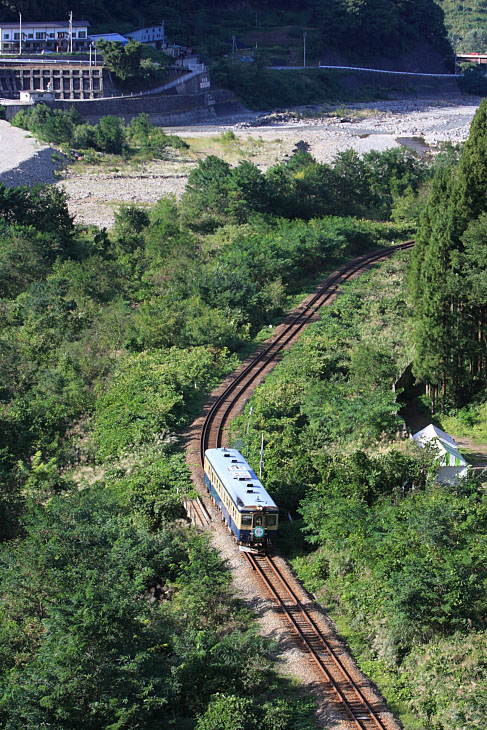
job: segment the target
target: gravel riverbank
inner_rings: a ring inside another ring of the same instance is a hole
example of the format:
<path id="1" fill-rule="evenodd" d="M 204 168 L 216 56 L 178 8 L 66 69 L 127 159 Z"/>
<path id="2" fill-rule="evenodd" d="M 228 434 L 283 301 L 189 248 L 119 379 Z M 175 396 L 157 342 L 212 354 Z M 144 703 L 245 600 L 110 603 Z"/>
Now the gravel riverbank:
<path id="1" fill-rule="evenodd" d="M 55 183 L 66 190 L 69 197 L 69 207 L 77 222 L 110 228 L 113 224 L 114 212 L 120 204 L 139 204 L 151 206 L 162 196 L 170 194 L 180 198 L 192 167 L 205 155 L 205 139 L 210 153 L 228 156 L 229 146 L 217 143 L 222 133 L 231 130 L 236 137 L 230 162 L 248 158 L 264 170 L 276 162 L 286 159 L 299 141 L 307 142 L 312 155 L 320 162 L 330 162 L 338 152 L 351 148 L 362 154 L 372 150 L 382 151 L 402 144 L 421 152 L 434 149 L 443 142 L 460 143 L 467 138 L 471 122 L 480 100 L 470 98 L 461 100 L 457 98 L 450 101 L 384 101 L 367 104 L 351 104 L 331 112 L 305 108 L 297 111 L 265 114 L 247 114 L 208 125 L 169 128 L 168 131 L 194 142 L 199 151 L 134 166 L 125 165 L 119 168 L 74 165 L 67 167 L 59 178 L 53 175 L 59 163 L 52 159 L 53 149 L 39 143 L 23 131 L 0 120 L 0 180 L 8 185 L 31 184 L 38 182 Z"/>
<path id="2" fill-rule="evenodd" d="M 306 141 L 312 154 L 319 162 L 330 162 L 338 152 L 351 148 L 362 154 L 372 150 L 380 151 L 404 144 L 418 150 L 433 148 L 443 142 L 462 142 L 467 138 L 471 122 L 480 101 L 470 99 L 461 103 L 453 99 L 451 103 L 398 101 L 351 105 L 341 109 L 336 117 L 297 118 L 291 114 L 265 115 L 228 120 L 219 124 L 172 128 L 167 130 L 189 140 L 218 138 L 224 131 L 232 130 L 242 145 L 254 145 L 248 158 L 264 170 L 276 162 L 288 158 L 298 141 Z M 182 195 L 189 172 L 196 161 L 177 162 L 169 160 L 150 163 L 142 171 L 103 173 L 91 171 L 88 176 L 69 170 L 61 183 L 70 197 L 70 209 L 78 221 L 108 227 L 113 224 L 113 213 L 120 202 L 150 204 L 165 194 Z"/>

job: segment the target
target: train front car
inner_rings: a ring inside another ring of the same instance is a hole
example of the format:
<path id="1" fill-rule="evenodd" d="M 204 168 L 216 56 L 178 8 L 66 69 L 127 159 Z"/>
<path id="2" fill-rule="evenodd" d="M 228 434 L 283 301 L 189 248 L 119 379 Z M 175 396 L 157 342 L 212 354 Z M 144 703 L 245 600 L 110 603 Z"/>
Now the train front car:
<path id="1" fill-rule="evenodd" d="M 258 552 L 269 550 L 276 543 L 278 527 L 278 508 L 242 455 L 236 449 L 218 448 L 205 451 L 204 477 L 206 486 L 222 514 L 225 522 L 235 537 L 241 548 Z"/>

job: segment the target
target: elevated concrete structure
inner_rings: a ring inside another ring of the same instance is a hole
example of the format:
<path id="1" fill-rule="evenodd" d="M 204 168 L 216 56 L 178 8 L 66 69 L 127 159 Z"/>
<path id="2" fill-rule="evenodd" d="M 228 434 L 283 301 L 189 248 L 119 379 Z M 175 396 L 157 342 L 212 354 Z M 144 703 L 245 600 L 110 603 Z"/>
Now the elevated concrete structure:
<path id="1" fill-rule="evenodd" d="M 33 92 L 44 91 L 53 93 L 55 99 L 64 100 L 89 99 L 96 99 L 104 96 L 104 77 L 102 64 L 91 64 L 87 61 L 56 60 L 52 59 L 0 60 L 0 97 L 13 99 L 19 98 L 20 92 Z"/>

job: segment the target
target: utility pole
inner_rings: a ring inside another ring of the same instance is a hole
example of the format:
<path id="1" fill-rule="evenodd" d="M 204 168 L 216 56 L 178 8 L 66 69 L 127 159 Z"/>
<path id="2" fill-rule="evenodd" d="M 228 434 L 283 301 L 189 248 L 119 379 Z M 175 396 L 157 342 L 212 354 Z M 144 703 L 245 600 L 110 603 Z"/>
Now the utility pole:
<path id="1" fill-rule="evenodd" d="M 303 34 L 303 67 L 306 68 L 306 37 L 307 35 L 306 30 Z"/>
<path id="2" fill-rule="evenodd" d="M 22 51 L 22 16 L 20 11 L 19 13 L 19 55 L 21 55 Z"/>
<path id="3" fill-rule="evenodd" d="M 236 38 L 236 36 L 234 35 L 232 35 L 232 55 L 234 55 L 237 47 Z"/>
<path id="4" fill-rule="evenodd" d="M 260 453 L 259 474 L 259 478 L 261 481 L 262 477 L 262 473 L 264 458 L 264 433 L 262 432 L 261 446 Z"/>
<path id="5" fill-rule="evenodd" d="M 74 12 L 70 11 L 69 16 L 69 40 L 70 54 L 72 54 L 73 50 L 73 31 L 72 27 L 73 19 L 73 13 Z"/>

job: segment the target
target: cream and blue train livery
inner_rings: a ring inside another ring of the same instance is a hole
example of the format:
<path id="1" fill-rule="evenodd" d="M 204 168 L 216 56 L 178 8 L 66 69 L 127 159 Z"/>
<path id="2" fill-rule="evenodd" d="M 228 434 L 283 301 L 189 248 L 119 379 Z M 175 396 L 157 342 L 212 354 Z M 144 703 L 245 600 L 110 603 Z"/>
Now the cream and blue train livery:
<path id="1" fill-rule="evenodd" d="M 206 449 L 204 465 L 204 479 L 207 488 L 219 508 L 228 527 L 241 545 L 261 550 L 265 549 L 276 543 L 279 512 L 278 508 L 240 452 L 229 448 Z"/>

